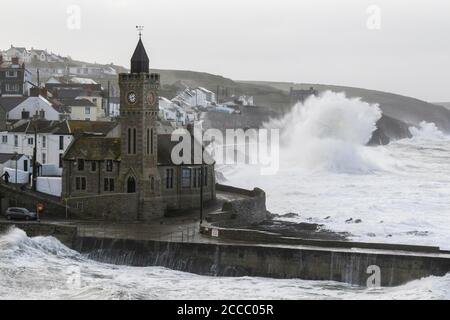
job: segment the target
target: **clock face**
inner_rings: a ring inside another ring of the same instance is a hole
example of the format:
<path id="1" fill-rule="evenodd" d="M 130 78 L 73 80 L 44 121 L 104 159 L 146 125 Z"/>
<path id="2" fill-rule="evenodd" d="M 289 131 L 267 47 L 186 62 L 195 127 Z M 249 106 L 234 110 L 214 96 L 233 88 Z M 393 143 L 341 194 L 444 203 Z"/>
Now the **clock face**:
<path id="1" fill-rule="evenodd" d="M 127 94 L 127 100 L 129 104 L 133 104 L 136 103 L 137 97 L 136 93 L 132 91 Z"/>
<path id="2" fill-rule="evenodd" d="M 156 100 L 156 96 L 155 92 L 151 91 L 150 91 L 147 96 L 147 101 L 150 106 L 153 106 L 155 104 Z"/>

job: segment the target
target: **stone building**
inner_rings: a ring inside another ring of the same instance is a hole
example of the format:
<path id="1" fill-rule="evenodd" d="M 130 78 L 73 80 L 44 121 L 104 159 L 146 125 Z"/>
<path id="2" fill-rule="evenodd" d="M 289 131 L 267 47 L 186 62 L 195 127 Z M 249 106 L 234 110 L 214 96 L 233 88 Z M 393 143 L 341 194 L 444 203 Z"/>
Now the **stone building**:
<path id="1" fill-rule="evenodd" d="M 29 91 L 31 86 L 31 72 L 27 69 L 23 63 L 21 65 L 19 62 L 19 58 L 16 57 L 11 59 L 11 61 L 7 61 L 3 60 L 3 56 L 0 54 L 0 96 L 25 96 L 29 95 Z"/>
<path id="2" fill-rule="evenodd" d="M 171 157 L 172 149 L 178 142 L 172 142 L 170 134 L 158 134 L 158 123 L 160 74 L 149 72 L 149 59 L 140 38 L 131 60 L 131 73 L 119 74 L 120 98 L 120 135 L 116 137 L 93 136 L 87 134 L 75 140 L 65 153 L 63 159 L 62 195 L 67 204 L 73 209 L 77 210 L 80 216 L 87 218 L 98 218 L 116 220 L 147 220 L 161 216 L 172 210 L 186 210 L 198 208 L 200 204 L 200 189 L 202 183 L 204 202 L 215 200 L 215 186 L 214 165 L 203 165 L 203 176 L 201 172 L 202 166 L 191 161 L 188 163 L 174 164 Z M 209 159 L 205 159 L 205 163 L 212 163 Z"/>
<path id="3" fill-rule="evenodd" d="M 290 105 L 294 105 L 299 102 L 303 103 L 311 96 L 318 96 L 319 92 L 312 87 L 308 89 L 295 89 L 291 86 L 289 95 L 290 97 Z"/>

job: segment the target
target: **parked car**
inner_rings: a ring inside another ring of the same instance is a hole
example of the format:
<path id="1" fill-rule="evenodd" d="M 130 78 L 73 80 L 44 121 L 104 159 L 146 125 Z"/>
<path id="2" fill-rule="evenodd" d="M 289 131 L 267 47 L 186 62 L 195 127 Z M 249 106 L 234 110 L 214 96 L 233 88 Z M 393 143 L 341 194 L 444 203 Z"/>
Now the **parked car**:
<path id="1" fill-rule="evenodd" d="M 37 220 L 37 214 L 34 212 L 32 212 L 25 208 L 13 207 L 11 207 L 6 210 L 5 215 L 8 220 L 15 219 L 33 220 Z"/>

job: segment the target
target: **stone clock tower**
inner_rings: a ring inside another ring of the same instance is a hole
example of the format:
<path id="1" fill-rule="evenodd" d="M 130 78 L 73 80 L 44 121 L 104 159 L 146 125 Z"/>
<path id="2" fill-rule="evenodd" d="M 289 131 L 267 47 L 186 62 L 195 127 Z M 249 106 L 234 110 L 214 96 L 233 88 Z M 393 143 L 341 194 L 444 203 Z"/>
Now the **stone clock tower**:
<path id="1" fill-rule="evenodd" d="M 144 215 L 155 214 L 153 204 L 160 195 L 160 180 L 157 168 L 157 118 L 159 107 L 158 91 L 160 86 L 160 75 L 149 71 L 149 59 L 140 37 L 131 60 L 131 73 L 119 74 L 120 98 L 121 151 L 120 178 L 119 182 L 122 186 L 124 193 L 135 194 L 139 201 L 139 208 L 138 219 Z"/>

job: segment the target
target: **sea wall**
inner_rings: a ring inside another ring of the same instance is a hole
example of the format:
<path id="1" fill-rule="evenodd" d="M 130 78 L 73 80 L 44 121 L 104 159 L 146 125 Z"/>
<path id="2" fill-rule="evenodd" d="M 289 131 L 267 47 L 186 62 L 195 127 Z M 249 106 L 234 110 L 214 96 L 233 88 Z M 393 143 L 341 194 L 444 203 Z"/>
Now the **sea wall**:
<path id="1" fill-rule="evenodd" d="M 2 215 L 7 207 L 17 206 L 20 207 L 24 207 L 32 211 L 36 211 L 36 207 L 38 203 L 44 204 L 44 210 L 41 217 L 49 218 L 64 219 L 67 213 L 66 208 L 59 200 L 59 198 L 40 193 L 35 193 L 15 187 L 12 185 L 6 185 L 2 183 L 0 186 L 1 212 Z"/>
<path id="2" fill-rule="evenodd" d="M 4 233 L 11 228 L 15 227 L 20 229 L 26 232 L 29 237 L 44 236 L 52 236 L 56 238 L 68 247 L 72 247 L 77 235 L 77 227 L 73 226 L 68 226 L 57 224 L 42 224 L 35 222 L 18 222 L 20 221 L 12 222 L 6 221 L 4 222 L 0 222 L 0 233 Z"/>
<path id="3" fill-rule="evenodd" d="M 368 279 L 372 274 L 370 266 L 376 266 L 380 271 L 381 286 L 397 286 L 413 280 L 432 275 L 443 276 L 450 271 L 450 258 L 430 255 L 410 254 L 389 252 L 381 253 L 359 250 L 332 249 L 308 247 L 296 248 L 256 245 L 168 242 L 110 239 L 106 238 L 102 239 L 87 237 L 77 237 L 74 243 L 74 249 L 86 254 L 89 258 L 108 263 L 138 266 L 161 266 L 182 271 L 211 276 L 247 276 L 281 278 L 298 278 L 308 280 L 330 280 L 365 286 Z"/>
<path id="4" fill-rule="evenodd" d="M 227 213 L 230 218 L 227 222 L 227 225 L 238 225 L 242 226 L 261 222 L 269 218 L 270 214 L 266 208 L 266 194 L 262 189 L 256 188 L 249 190 L 220 184 L 216 184 L 216 190 L 243 196 L 224 203 L 222 207 L 222 211 Z"/>
<path id="5" fill-rule="evenodd" d="M 139 240 L 82 236 L 77 231 L 77 227 L 68 225 L 18 222 L 0 222 L 0 234 L 14 226 L 24 230 L 28 236 L 54 236 L 67 246 L 84 254 L 89 258 L 102 262 L 115 264 L 137 266 L 160 266 L 182 271 L 211 276 L 246 276 L 280 278 L 297 278 L 307 280 L 330 280 L 365 286 L 374 269 L 379 269 L 380 282 L 381 286 L 396 286 L 414 280 L 429 276 L 443 276 L 450 271 L 450 252 L 444 252 L 432 247 L 428 250 L 410 247 L 409 250 L 418 249 L 422 252 L 406 251 L 406 247 L 398 250 L 385 250 L 369 248 L 359 248 L 355 243 L 353 248 L 343 247 L 317 247 L 312 244 L 300 246 L 248 243 L 180 242 L 149 240 Z M 394 249 L 393 244 L 389 249 Z"/>

